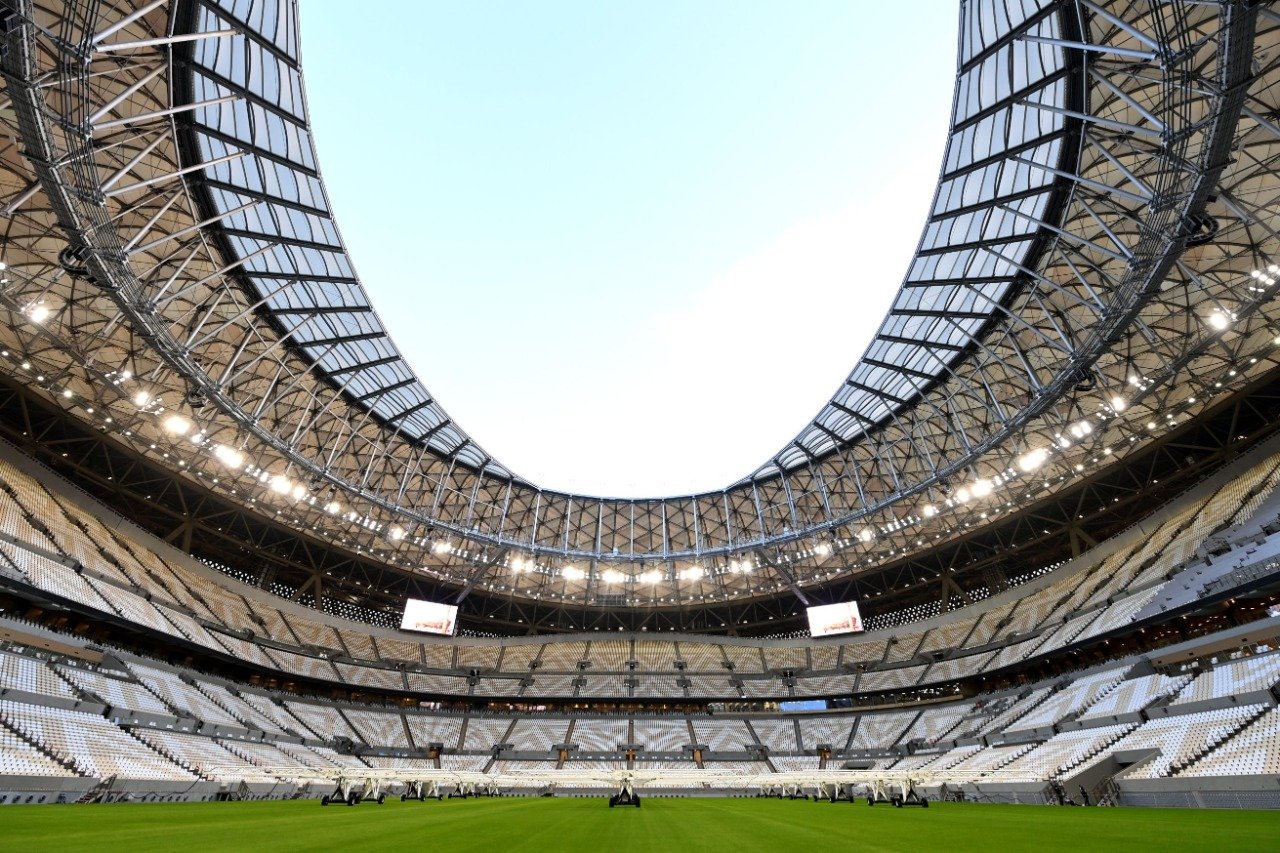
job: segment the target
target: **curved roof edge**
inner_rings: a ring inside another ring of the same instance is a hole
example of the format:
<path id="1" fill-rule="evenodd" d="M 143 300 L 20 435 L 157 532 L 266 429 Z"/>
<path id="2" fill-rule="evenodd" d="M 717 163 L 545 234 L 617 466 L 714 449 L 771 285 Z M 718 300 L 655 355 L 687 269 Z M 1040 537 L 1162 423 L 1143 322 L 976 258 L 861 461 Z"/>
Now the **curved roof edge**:
<path id="1" fill-rule="evenodd" d="M 1022 38 L 1079 38 L 1074 9 L 1051 0 L 960 5 L 957 72 L 950 132 L 931 211 L 899 292 L 878 333 L 835 394 L 795 439 L 732 487 L 811 463 L 893 421 L 974 352 L 978 340 L 1004 315 L 1051 232 L 1044 227 L 1060 216 L 1079 154 L 1074 129 L 1083 106 L 1083 88 L 1078 79 L 1079 53 Z M 219 0 L 189 7 L 189 29 L 204 33 L 235 26 L 245 33 L 248 51 L 215 38 L 195 43 L 182 83 L 192 104 L 239 97 L 190 111 L 183 125 L 191 161 L 211 164 L 191 176 L 206 207 L 207 230 L 238 263 L 235 273 L 285 342 L 319 370 L 349 404 L 366 410 L 387 429 L 461 465 L 524 483 L 458 427 L 406 362 L 381 323 L 341 239 L 323 184 L 311 136 L 304 90 L 295 6 L 283 3 L 279 14 L 246 21 L 236 14 L 242 4 Z M 1017 164 L 1013 155 L 1052 166 L 1045 171 Z M 666 499 L 660 497 L 604 500 L 624 504 Z M 602 499 L 549 490 L 577 501 Z"/>

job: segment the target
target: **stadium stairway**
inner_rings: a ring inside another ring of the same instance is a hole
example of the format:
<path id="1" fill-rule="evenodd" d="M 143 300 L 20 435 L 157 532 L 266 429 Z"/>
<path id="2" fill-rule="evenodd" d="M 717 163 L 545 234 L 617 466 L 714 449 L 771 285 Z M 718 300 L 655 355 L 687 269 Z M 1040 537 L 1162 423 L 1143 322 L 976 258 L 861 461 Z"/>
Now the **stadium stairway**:
<path id="1" fill-rule="evenodd" d="M 891 748 L 899 746 L 902 738 L 905 737 L 906 733 L 912 731 L 923 715 L 926 711 L 922 710 L 914 715 L 904 729 L 899 734 Z M 905 747 L 907 744 L 900 744 Z"/>
<path id="2" fill-rule="evenodd" d="M 188 771 L 195 774 L 200 778 L 207 781 L 214 781 L 214 777 L 206 773 L 201 767 L 192 765 L 175 755 L 162 744 L 155 744 L 149 743 L 140 738 L 131 726 L 122 726 L 122 731 L 131 738 L 138 742 L 141 748 L 157 752 L 170 761 Z"/>
<path id="3" fill-rule="evenodd" d="M 504 731 L 502 736 L 498 739 L 498 743 L 508 743 L 519 719 L 514 716 Z M 498 758 L 492 755 L 483 767 L 483 772 L 490 772 Z M 463 737 L 459 742 L 465 744 L 465 730 Z"/>
<path id="4" fill-rule="evenodd" d="M 1008 721 L 1003 725 L 1001 734 L 1015 733 L 1020 731 L 1017 727 L 1018 721 L 1024 719 L 1070 685 L 1074 679 L 1069 677 L 1061 677 L 1052 683 L 1049 690 L 1041 697 L 1021 711 L 1018 716 Z M 988 734 L 982 739 L 990 745 L 994 745 L 1005 741 L 1002 738 L 994 734 Z M 1015 702 L 1027 697 L 1035 692 L 1029 687 Z M 991 716 L 998 716 L 999 712 Z"/>
<path id="5" fill-rule="evenodd" d="M 1180 687 L 1179 689 L 1157 697 L 1151 702 L 1146 705 L 1141 711 L 1145 717 L 1153 711 L 1158 709 L 1167 707 L 1173 703 L 1177 697 Z"/>
<path id="6" fill-rule="evenodd" d="M 1090 707 L 1105 697 L 1105 693 L 1100 695 L 1088 706 L 1079 708 L 1066 714 L 1057 721 L 1053 727 L 1055 732 L 1067 731 L 1074 727 L 1067 725 L 1075 722 L 1088 713 Z"/>
<path id="7" fill-rule="evenodd" d="M 1115 732 L 1106 741 L 1096 744 L 1094 748 L 1067 764 L 1062 766 L 1050 778 L 1061 780 L 1074 769 L 1082 767 L 1095 757 L 1105 752 L 1115 743 L 1139 727 L 1136 723 L 1126 727 L 1117 727 Z"/>
<path id="8" fill-rule="evenodd" d="M 1176 776 L 1192 766 L 1224 745 L 1274 708 L 1270 705 L 1263 705 L 1253 713 L 1237 722 L 1230 731 L 1220 738 L 1192 754 L 1184 761 L 1170 766 L 1168 776 Z"/>
<path id="9" fill-rule="evenodd" d="M 117 777 L 113 776 L 109 776 L 99 781 L 86 791 L 76 800 L 77 804 L 86 804 L 98 802 L 104 800 L 116 782 Z"/>
<path id="10" fill-rule="evenodd" d="M 565 743 L 572 743 L 577 719 L 570 719 L 565 736 Z M 556 765 L 557 769 L 563 769 L 566 758 L 562 756 L 558 756 Z"/>
<path id="11" fill-rule="evenodd" d="M 857 735 L 857 732 L 862 718 L 860 715 L 854 717 L 848 734 L 843 744 L 839 744 L 838 752 L 843 752 L 847 751 L 849 744 L 853 742 Z"/>
<path id="12" fill-rule="evenodd" d="M 753 742 L 758 747 L 763 747 L 764 745 L 756 731 L 750 720 L 745 720 L 744 718 L 743 723 Z"/>
<path id="13" fill-rule="evenodd" d="M 67 686 L 70 692 L 82 701 L 92 705 L 100 705 L 105 707 L 107 703 L 100 697 L 83 688 L 67 677 L 61 670 L 51 665 L 49 669 L 60 682 Z"/>
<path id="14" fill-rule="evenodd" d="M 1247 586 L 1268 578 L 1280 571 L 1280 543 L 1275 543 L 1276 547 L 1265 557 L 1234 569 L 1204 584 L 1201 589 L 1201 597 L 1211 596 L 1237 588 Z"/>
<path id="15" fill-rule="evenodd" d="M 21 728 L 11 725 L 0 712 L 0 729 L 24 742 L 37 752 L 76 775 L 84 775 L 72 761 L 63 757 L 38 740 L 28 736 Z"/>
<path id="16" fill-rule="evenodd" d="M 413 736 L 407 720 L 403 714 L 398 714 L 399 717 L 402 724 L 407 744 L 408 744 L 410 749 L 417 749 L 417 745 Z"/>
<path id="17" fill-rule="evenodd" d="M 463 719 L 459 729 L 459 734 L 457 739 L 455 748 L 460 749 L 465 742 L 467 737 L 470 719 L 470 715 L 466 715 Z"/>
<path id="18" fill-rule="evenodd" d="M 1089 791 L 1091 801 L 1097 805 L 1115 805 L 1120 803 L 1121 791 L 1116 781 L 1118 777 L 1140 768 L 1159 757 L 1159 750 L 1151 748 L 1120 753 L 1113 753 L 1105 756 L 1103 760 L 1088 764 L 1078 774 L 1061 779 L 1063 786 L 1072 795 L 1081 788 Z"/>
<path id="19" fill-rule="evenodd" d="M 349 729 L 360 734 L 361 729 L 356 726 L 341 706 L 334 706 L 338 716 Z"/>

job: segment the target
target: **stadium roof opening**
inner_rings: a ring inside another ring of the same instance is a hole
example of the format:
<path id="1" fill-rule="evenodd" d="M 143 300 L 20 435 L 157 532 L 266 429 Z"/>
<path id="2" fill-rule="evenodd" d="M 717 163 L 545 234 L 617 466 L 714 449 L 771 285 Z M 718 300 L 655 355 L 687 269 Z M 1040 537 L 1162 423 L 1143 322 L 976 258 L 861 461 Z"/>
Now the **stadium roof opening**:
<path id="1" fill-rule="evenodd" d="M 407 361 L 429 390 L 484 448 L 523 477 L 556 490 L 625 496 L 686 493 L 728 486 L 785 445 L 832 395 L 870 342 L 906 273 L 932 198 L 950 116 L 957 17 L 950 13 L 910 22 L 890 10 L 826 1 L 796 9 L 736 4 L 512 7 L 499 16 L 479 7 L 404 3 L 402 28 L 303 11 L 309 104 L 331 201 L 371 303 Z M 343 45 L 364 41 L 381 45 L 358 80 L 349 75 Z M 364 395 L 408 380 L 408 370 L 385 367 Z M 407 385 L 370 400 L 390 411 L 410 402 Z M 409 157 L 370 157 L 367 127 L 379 126 L 379 145 Z M 893 89 L 865 84 L 891 65 L 903 76 Z M 914 60 L 899 62 L 908 25 Z M 405 55 L 414 55 L 415 74 L 398 73 Z"/>

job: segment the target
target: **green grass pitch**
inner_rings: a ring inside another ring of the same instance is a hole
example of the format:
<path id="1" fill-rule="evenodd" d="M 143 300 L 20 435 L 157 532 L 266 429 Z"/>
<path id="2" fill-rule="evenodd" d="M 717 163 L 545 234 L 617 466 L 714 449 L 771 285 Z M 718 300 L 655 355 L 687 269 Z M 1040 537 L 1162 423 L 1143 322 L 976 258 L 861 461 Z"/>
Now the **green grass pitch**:
<path id="1" fill-rule="evenodd" d="M 486 851 L 559 851 L 745 853 L 752 851 L 1050 851 L 1161 850 L 1280 851 L 1280 814 L 1256 811 L 1074 808 L 933 803 L 928 809 L 751 799 L 645 799 L 641 808 L 609 808 L 602 798 L 508 798 L 374 804 L 321 807 L 315 800 L 230 803 L 0 806 L 0 850 L 29 851 L 254 851 Z"/>

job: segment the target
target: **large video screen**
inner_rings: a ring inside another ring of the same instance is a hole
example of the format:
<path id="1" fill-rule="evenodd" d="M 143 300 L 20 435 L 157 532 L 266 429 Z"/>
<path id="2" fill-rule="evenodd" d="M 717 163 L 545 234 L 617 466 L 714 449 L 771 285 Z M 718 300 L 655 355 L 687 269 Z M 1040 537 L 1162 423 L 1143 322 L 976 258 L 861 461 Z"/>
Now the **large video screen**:
<path id="1" fill-rule="evenodd" d="M 452 636 L 455 630 L 458 607 L 434 602 L 409 598 L 407 599 L 401 626 L 402 630 L 418 631 Z"/>
<path id="2" fill-rule="evenodd" d="M 854 632 L 859 632 L 864 630 L 858 607 L 856 602 L 845 602 L 836 604 L 818 606 L 806 608 L 812 637 L 821 637 Z"/>

